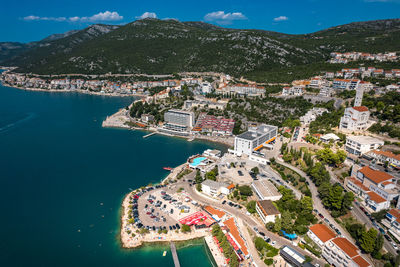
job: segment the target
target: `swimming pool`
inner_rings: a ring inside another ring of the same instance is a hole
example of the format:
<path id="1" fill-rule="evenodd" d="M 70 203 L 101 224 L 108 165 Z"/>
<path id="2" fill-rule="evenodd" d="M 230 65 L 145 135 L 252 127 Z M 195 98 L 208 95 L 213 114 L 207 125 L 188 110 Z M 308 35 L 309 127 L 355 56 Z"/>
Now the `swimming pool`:
<path id="1" fill-rule="evenodd" d="M 192 163 L 190 163 L 190 166 L 195 167 L 196 167 L 200 164 L 205 160 L 208 158 L 204 157 L 196 157 L 198 158 L 194 158 Z"/>

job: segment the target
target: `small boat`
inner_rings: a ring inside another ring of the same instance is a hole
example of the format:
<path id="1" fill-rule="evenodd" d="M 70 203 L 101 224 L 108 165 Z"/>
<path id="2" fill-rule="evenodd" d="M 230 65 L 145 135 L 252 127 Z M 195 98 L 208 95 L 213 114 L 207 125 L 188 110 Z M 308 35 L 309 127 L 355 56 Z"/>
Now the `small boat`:
<path id="1" fill-rule="evenodd" d="M 174 169 L 170 167 L 163 167 L 164 170 L 171 171 Z"/>
<path id="2" fill-rule="evenodd" d="M 166 256 L 167 252 L 168 251 L 164 251 L 163 254 L 163 256 Z"/>

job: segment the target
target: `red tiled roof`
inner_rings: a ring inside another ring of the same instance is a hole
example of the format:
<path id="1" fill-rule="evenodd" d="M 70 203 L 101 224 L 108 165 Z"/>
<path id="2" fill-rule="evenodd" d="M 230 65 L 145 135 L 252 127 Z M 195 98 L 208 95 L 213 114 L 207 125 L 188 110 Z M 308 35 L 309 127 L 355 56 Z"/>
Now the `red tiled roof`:
<path id="1" fill-rule="evenodd" d="M 388 180 L 393 179 L 393 176 L 385 172 L 380 171 L 376 170 L 373 169 L 368 166 L 364 166 L 358 171 L 360 172 L 370 180 L 377 184 Z"/>
<path id="2" fill-rule="evenodd" d="M 233 189 L 234 187 L 235 189 L 235 185 L 233 183 L 231 184 L 226 188 L 229 190 Z"/>
<path id="3" fill-rule="evenodd" d="M 360 112 L 364 112 L 369 110 L 367 107 L 363 106 L 356 106 L 358 107 L 353 107 L 353 109 L 359 111 Z"/>
<path id="4" fill-rule="evenodd" d="M 358 255 L 358 249 L 350 241 L 345 238 L 339 237 L 336 238 L 331 241 L 333 242 L 345 253 L 351 258 L 357 255 Z"/>
<path id="5" fill-rule="evenodd" d="M 308 229 L 313 232 L 321 241 L 325 243 L 327 241 L 333 238 L 335 238 L 335 236 L 334 232 L 329 229 L 326 225 L 322 224 L 315 224 Z"/>
<path id="6" fill-rule="evenodd" d="M 400 160 L 400 154 L 397 155 L 393 153 L 390 151 L 374 150 L 371 152 L 374 153 L 378 155 L 382 155 L 389 158 L 393 158 L 397 160 Z"/>
<path id="7" fill-rule="evenodd" d="M 355 185 L 363 190 L 367 192 L 369 191 L 368 187 L 367 187 L 360 181 L 354 177 L 350 177 L 349 180 Z"/>
<path id="8" fill-rule="evenodd" d="M 205 206 L 204 209 L 209 213 L 212 215 L 215 215 L 219 217 L 220 218 L 222 218 L 225 214 L 226 213 L 222 211 L 214 208 L 210 206 Z"/>
<path id="9" fill-rule="evenodd" d="M 244 241 L 241 237 L 237 227 L 234 221 L 234 218 L 227 219 L 229 220 L 224 221 L 224 225 L 229 229 L 229 231 L 239 244 L 240 244 L 242 252 L 246 255 L 250 254 L 249 253 L 246 246 Z"/>
<path id="10" fill-rule="evenodd" d="M 372 265 L 363 258 L 364 257 L 358 256 L 356 257 L 354 257 L 353 260 L 358 266 L 363 267 L 368 267 Z"/>
<path id="11" fill-rule="evenodd" d="M 381 203 L 386 201 L 386 200 L 374 192 L 372 191 L 366 193 L 369 195 L 369 199 L 370 199 L 376 203 Z"/>
<path id="12" fill-rule="evenodd" d="M 400 217 L 400 209 L 392 209 L 387 212 L 396 218 L 399 219 Z"/>

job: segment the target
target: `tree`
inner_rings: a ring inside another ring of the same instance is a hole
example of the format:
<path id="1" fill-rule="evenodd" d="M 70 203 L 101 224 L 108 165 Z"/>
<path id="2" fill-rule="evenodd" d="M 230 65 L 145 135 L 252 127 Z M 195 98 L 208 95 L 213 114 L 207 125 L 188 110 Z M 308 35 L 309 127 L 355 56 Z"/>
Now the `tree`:
<path id="1" fill-rule="evenodd" d="M 203 180 L 202 176 L 201 175 L 200 170 L 197 170 L 195 178 L 195 182 L 198 184 L 200 184 Z"/>
<path id="2" fill-rule="evenodd" d="M 252 214 L 256 213 L 256 201 L 252 200 L 253 201 L 248 202 L 246 206 L 247 211 Z"/>
<path id="3" fill-rule="evenodd" d="M 343 198 L 342 193 L 343 193 L 343 189 L 340 185 L 336 184 L 331 188 L 329 196 L 329 207 L 336 210 L 340 210 L 342 206 L 342 202 Z"/>
<path id="4" fill-rule="evenodd" d="M 354 194 L 351 192 L 346 192 L 343 197 L 342 206 L 342 211 L 345 211 L 350 208 L 354 200 Z"/>
<path id="5" fill-rule="evenodd" d="M 286 210 L 284 212 L 283 210 L 282 217 L 282 228 L 285 230 L 290 232 L 292 228 L 292 218 L 290 212 L 291 211 Z"/>
<path id="6" fill-rule="evenodd" d="M 191 229 L 189 225 L 183 224 L 181 228 L 181 230 L 183 233 L 190 232 L 191 232 Z"/>
<path id="7" fill-rule="evenodd" d="M 259 251 L 262 251 L 265 246 L 265 241 L 260 237 L 256 237 L 254 241 L 256 249 Z"/>
<path id="8" fill-rule="evenodd" d="M 196 187 L 197 191 L 201 192 L 202 191 L 202 187 L 201 183 L 197 183 L 199 184 L 196 184 Z"/>
<path id="9" fill-rule="evenodd" d="M 242 185 L 244 186 L 239 186 L 239 190 L 241 195 L 250 196 L 254 195 L 253 194 L 253 193 L 250 186 L 246 185 Z"/>
<path id="10" fill-rule="evenodd" d="M 254 175 L 258 175 L 259 173 L 259 168 L 257 167 L 253 167 L 251 170 L 251 171 Z"/>
<path id="11" fill-rule="evenodd" d="M 303 210 L 311 212 L 313 208 L 313 205 L 311 197 L 305 196 L 300 200 L 301 207 Z"/>
<path id="12" fill-rule="evenodd" d="M 357 240 L 361 238 L 362 235 L 365 231 L 365 226 L 361 224 L 357 223 L 351 225 L 346 227 L 352 237 Z"/>
<path id="13" fill-rule="evenodd" d="M 378 233 L 376 229 L 372 228 L 367 231 L 368 232 L 363 232 L 360 241 L 360 245 L 363 250 L 367 253 L 370 253 L 375 250 L 373 249 L 375 248 L 377 235 Z"/>
<path id="14" fill-rule="evenodd" d="M 380 255 L 380 251 L 382 248 L 384 243 L 384 239 L 382 234 L 379 233 L 376 239 L 374 250 L 373 249 L 372 255 L 377 258 L 378 255 Z"/>
<path id="15" fill-rule="evenodd" d="M 280 217 L 276 217 L 275 219 L 274 230 L 275 232 L 279 232 L 281 230 L 282 226 L 282 219 Z"/>

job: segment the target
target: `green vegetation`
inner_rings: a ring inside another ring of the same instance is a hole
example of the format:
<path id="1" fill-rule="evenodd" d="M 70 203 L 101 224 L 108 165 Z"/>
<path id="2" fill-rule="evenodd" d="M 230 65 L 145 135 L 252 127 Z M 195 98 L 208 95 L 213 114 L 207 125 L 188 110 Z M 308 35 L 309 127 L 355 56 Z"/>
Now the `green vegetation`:
<path id="1" fill-rule="evenodd" d="M 191 229 L 189 225 L 183 224 L 181 228 L 181 232 L 185 233 L 190 232 L 191 232 Z"/>
<path id="2" fill-rule="evenodd" d="M 372 228 L 368 230 L 366 229 L 365 225 L 361 224 L 352 218 L 344 220 L 345 227 L 350 234 L 356 241 L 357 245 L 365 252 L 369 254 L 376 259 L 384 259 L 381 253 L 381 250 L 383 246 L 384 240 L 382 234 L 378 233 L 377 229 Z"/>
<path id="3" fill-rule="evenodd" d="M 176 179 L 179 180 L 185 176 L 191 173 L 193 171 L 190 169 L 184 168 L 186 169 L 183 169 L 178 175 L 177 173 Z"/>
<path id="4" fill-rule="evenodd" d="M 339 126 L 340 120 L 344 113 L 344 110 L 345 109 L 341 108 L 337 110 L 333 109 L 328 111 L 330 112 L 326 112 L 316 118 L 316 120 L 310 123 L 309 132 L 312 134 L 319 133 L 324 134 L 332 132 L 331 128 L 337 127 Z"/>
<path id="5" fill-rule="evenodd" d="M 229 259 L 230 259 L 229 264 L 229 266 L 234 267 L 238 267 L 239 265 L 238 259 L 232 247 L 227 239 L 227 238 L 218 224 L 214 224 L 212 228 L 212 235 L 217 238 L 218 241 L 223 251 L 224 256 Z"/>
<path id="6" fill-rule="evenodd" d="M 388 121 L 395 124 L 400 122 L 400 94 L 396 92 L 390 92 L 378 97 L 365 94 L 363 98 L 363 105 L 367 106 L 371 110 L 371 115 L 383 121 Z"/>
<path id="7" fill-rule="evenodd" d="M 143 101 L 138 101 L 133 103 L 129 111 L 129 113 L 132 118 L 136 118 L 140 119 L 142 114 L 150 114 L 154 116 L 154 119 L 156 123 L 160 121 L 163 121 L 163 114 L 165 113 L 160 110 L 160 105 L 158 104 L 153 104 L 155 103 L 148 104 L 146 101 L 143 105 Z"/>
<path id="8" fill-rule="evenodd" d="M 257 167 L 253 167 L 251 170 L 251 171 L 254 175 L 258 175 L 260 172 L 259 173 L 259 168 Z"/>
<path id="9" fill-rule="evenodd" d="M 280 164 L 276 163 L 276 161 L 271 161 L 271 166 L 274 170 L 278 172 L 282 178 L 284 180 L 291 183 L 293 186 L 306 196 L 310 196 L 311 198 L 311 192 L 306 183 L 304 182 L 306 182 L 305 178 L 296 172 Z"/>
<path id="10" fill-rule="evenodd" d="M 397 126 L 392 124 L 386 124 L 382 125 L 381 123 L 374 123 L 368 130 L 371 132 L 379 134 L 386 133 L 391 137 L 394 138 L 400 138 L 400 127 Z"/>
<path id="11" fill-rule="evenodd" d="M 316 155 L 317 159 L 326 164 L 338 166 L 343 163 L 347 156 L 346 152 L 342 150 L 338 150 L 335 154 L 330 148 L 323 148 L 325 149 L 318 150 L 316 153 Z"/>
<path id="12" fill-rule="evenodd" d="M 241 195 L 248 196 L 252 196 L 253 194 L 251 187 L 247 185 L 242 185 L 244 186 L 239 186 L 238 189 Z"/>
<path id="13" fill-rule="evenodd" d="M 371 213 L 371 217 L 373 217 L 376 221 L 380 223 L 382 219 L 383 220 L 385 218 L 386 214 L 388 211 L 389 210 L 385 209 L 380 211 L 379 212 Z"/>
<path id="14" fill-rule="evenodd" d="M 230 100 L 225 110 L 229 117 L 235 119 L 236 122 L 247 121 L 252 121 L 281 126 L 285 123 L 297 126 L 298 122 L 296 119 L 305 114 L 313 105 L 301 97 L 286 99 L 271 97 L 265 96 L 267 97 L 247 98 L 234 98 Z"/>
<path id="15" fill-rule="evenodd" d="M 301 200 L 296 200 L 292 190 L 288 189 L 281 185 L 278 189 L 282 195 L 281 199 L 275 202 L 277 207 L 281 213 L 281 218 L 276 218 L 275 222 L 274 224 L 270 224 L 266 227 L 275 232 L 279 232 L 281 229 L 286 231 L 288 233 L 296 232 L 297 234 L 302 235 L 306 233 L 310 224 L 314 224 L 318 221 L 312 213 L 313 206 L 311 197 L 305 196 Z"/>
<path id="16" fill-rule="evenodd" d="M 260 237 L 256 237 L 254 240 L 254 243 L 256 248 L 259 253 L 261 260 L 262 260 L 268 265 L 272 265 L 274 256 L 278 255 L 279 249 L 275 248 L 269 244 Z"/>
<path id="17" fill-rule="evenodd" d="M 208 179 L 215 181 L 217 180 L 218 172 L 218 166 L 215 166 L 213 169 L 205 174 L 205 178 Z"/>
<path id="18" fill-rule="evenodd" d="M 256 213 L 256 201 L 252 200 L 253 201 L 249 201 L 246 206 L 247 211 L 252 214 Z"/>

